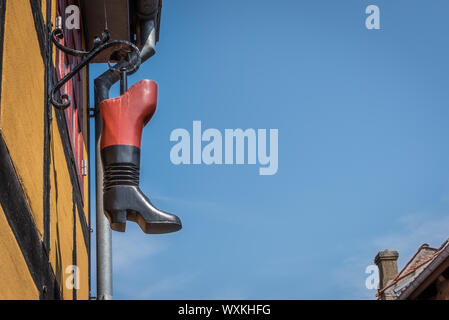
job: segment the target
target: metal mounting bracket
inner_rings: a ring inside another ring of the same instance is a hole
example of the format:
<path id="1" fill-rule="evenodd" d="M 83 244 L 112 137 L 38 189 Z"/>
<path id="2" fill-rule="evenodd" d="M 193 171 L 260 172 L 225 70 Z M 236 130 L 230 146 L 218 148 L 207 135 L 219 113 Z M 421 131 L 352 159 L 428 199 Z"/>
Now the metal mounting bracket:
<path id="1" fill-rule="evenodd" d="M 50 39 L 57 48 L 70 55 L 74 56 L 83 57 L 82 61 L 77 65 L 57 83 L 55 85 L 52 89 L 50 95 L 50 100 L 54 107 L 61 110 L 66 109 L 71 103 L 69 95 L 63 92 L 59 96 L 59 100 L 55 97 L 63 85 L 66 83 L 84 67 L 88 64 L 99 54 L 105 49 L 114 48 L 114 58 L 118 57 L 122 60 L 125 59 L 128 63 L 127 65 L 119 69 L 108 63 L 109 68 L 116 73 L 134 73 L 140 66 L 141 62 L 140 51 L 137 46 L 130 42 L 125 40 L 110 40 L 109 33 L 107 29 L 104 30 L 101 37 L 95 37 L 93 41 L 94 45 L 92 51 L 82 51 L 69 48 L 61 44 L 58 40 L 63 39 L 63 32 L 59 20 L 56 27 L 51 34 Z"/>

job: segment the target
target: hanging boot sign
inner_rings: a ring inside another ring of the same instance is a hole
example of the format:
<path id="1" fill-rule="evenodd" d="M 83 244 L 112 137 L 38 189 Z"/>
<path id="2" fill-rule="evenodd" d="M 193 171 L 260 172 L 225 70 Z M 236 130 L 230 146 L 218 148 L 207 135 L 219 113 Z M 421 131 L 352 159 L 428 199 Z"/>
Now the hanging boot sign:
<path id="1" fill-rule="evenodd" d="M 158 234 L 178 231 L 182 227 L 180 219 L 175 215 L 161 211 L 152 205 L 150 201 L 142 192 L 139 187 L 139 180 L 141 149 L 141 140 L 143 128 L 151 119 L 156 109 L 158 87 L 155 81 L 142 79 L 119 97 L 104 100 L 99 104 L 102 120 L 101 153 L 104 175 L 104 210 L 113 230 L 124 232 L 127 220 L 137 222 L 144 232 L 150 234 Z"/>
<path id="2" fill-rule="evenodd" d="M 59 109 L 66 109 L 70 104 L 70 96 L 60 91 L 63 85 L 96 57 L 106 50 L 112 52 L 109 61 L 118 61 L 117 65 L 111 66 L 108 61 L 109 70 L 94 81 L 99 88 L 95 90 L 98 108 L 101 114 L 102 123 L 101 140 L 101 157 L 104 175 L 103 182 L 103 202 L 104 212 L 110 223 L 111 228 L 116 231 L 124 232 L 126 227 L 126 221 L 135 221 L 146 234 L 158 234 L 174 232 L 180 230 L 182 226 L 180 219 L 175 215 L 158 210 L 142 192 L 139 187 L 141 147 L 141 139 L 144 126 L 149 122 L 155 111 L 157 102 L 157 83 L 151 80 L 144 80 L 140 81 L 127 90 L 126 85 L 127 74 L 131 74 L 137 71 L 142 61 L 146 60 L 155 53 L 154 47 L 157 40 L 158 15 L 162 4 L 158 1 L 142 1 L 138 2 L 138 9 L 140 36 L 140 47 L 126 40 L 110 40 L 107 22 L 106 2 L 104 2 L 105 29 L 101 37 L 96 37 L 93 42 L 93 49 L 89 51 L 79 51 L 63 46 L 59 41 L 63 36 L 61 18 L 58 18 L 58 23 L 50 38 L 57 48 L 70 55 L 82 57 L 82 61 L 67 74 L 52 88 L 50 99 L 53 105 Z M 108 93 L 111 85 L 116 81 L 121 74 L 121 96 L 114 98 L 108 98 Z"/>

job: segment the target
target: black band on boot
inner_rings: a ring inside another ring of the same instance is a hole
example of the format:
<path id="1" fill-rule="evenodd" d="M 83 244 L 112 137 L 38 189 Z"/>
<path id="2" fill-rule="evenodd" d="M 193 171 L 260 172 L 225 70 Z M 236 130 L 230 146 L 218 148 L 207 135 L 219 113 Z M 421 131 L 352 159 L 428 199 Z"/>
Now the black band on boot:
<path id="1" fill-rule="evenodd" d="M 112 187 L 118 185 L 122 185 L 139 186 L 140 162 L 140 149 L 134 146 L 124 145 L 115 145 L 104 148 L 101 152 L 102 156 L 104 174 L 104 190 L 107 191 Z"/>
<path id="2" fill-rule="evenodd" d="M 130 163 L 140 168 L 140 148 L 130 145 L 114 145 L 103 148 L 101 152 L 103 166 L 107 166 L 112 164 L 125 163 Z"/>

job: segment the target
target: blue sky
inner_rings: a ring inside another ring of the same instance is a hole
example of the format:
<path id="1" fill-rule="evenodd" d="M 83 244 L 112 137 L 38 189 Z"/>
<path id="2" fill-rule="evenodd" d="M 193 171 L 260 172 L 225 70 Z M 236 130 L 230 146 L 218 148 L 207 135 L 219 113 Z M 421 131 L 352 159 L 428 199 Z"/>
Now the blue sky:
<path id="1" fill-rule="evenodd" d="M 114 296 L 118 299 L 372 299 L 375 292 L 365 288 L 365 269 L 380 249 L 393 248 L 400 251 L 402 266 L 422 242 L 438 246 L 449 237 L 449 89 L 447 1 L 320 0 L 294 1 L 247 0 L 243 1 L 165 0 L 158 52 L 129 79 L 130 85 L 144 78 L 156 80 L 160 86 L 158 110 L 143 134 L 141 188 L 159 208 L 180 215 L 184 228 L 178 233 L 158 236 L 144 235 L 135 224 L 128 222 L 126 234 L 114 233 Z M 192 132 L 193 120 L 201 120 L 204 128 L 279 129 L 279 170 L 275 176 L 260 176 L 256 165 L 173 165 L 170 161 L 170 132 L 179 127 Z M 381 30 L 366 30 L 365 25 L 365 8 L 372 4 L 380 6 Z M 105 70 L 104 64 L 91 67 L 91 89 L 93 79 Z M 118 96 L 116 85 L 110 96 Z M 95 290 L 95 272 L 93 268 L 93 294 Z"/>

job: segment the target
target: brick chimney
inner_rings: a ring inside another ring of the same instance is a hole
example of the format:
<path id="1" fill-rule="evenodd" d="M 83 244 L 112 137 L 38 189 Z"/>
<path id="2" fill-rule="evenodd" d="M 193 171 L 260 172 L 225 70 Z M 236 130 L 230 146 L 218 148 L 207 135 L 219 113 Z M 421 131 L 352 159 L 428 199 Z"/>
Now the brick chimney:
<path id="1" fill-rule="evenodd" d="M 398 274 L 398 267 L 397 262 L 399 255 L 398 251 L 390 250 L 379 251 L 374 260 L 375 264 L 378 266 L 379 272 L 379 290 L 381 290 L 387 286 L 389 282 Z M 390 298 L 388 294 L 384 294 L 379 298 L 384 299 L 388 299 Z"/>

